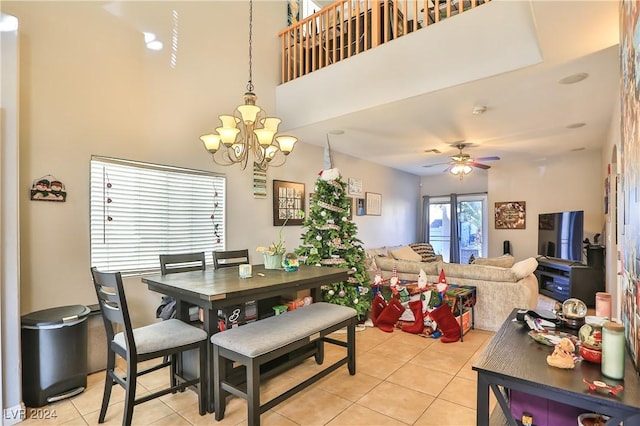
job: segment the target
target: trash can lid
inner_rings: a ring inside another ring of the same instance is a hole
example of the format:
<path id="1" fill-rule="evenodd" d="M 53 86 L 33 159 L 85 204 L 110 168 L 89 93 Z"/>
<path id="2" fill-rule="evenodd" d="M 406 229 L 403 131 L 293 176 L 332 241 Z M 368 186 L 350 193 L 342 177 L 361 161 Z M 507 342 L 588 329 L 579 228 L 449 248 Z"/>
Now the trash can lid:
<path id="1" fill-rule="evenodd" d="M 43 326 L 61 324 L 70 321 L 76 321 L 88 316 L 91 311 L 89 307 L 82 305 L 69 305 L 71 306 L 66 306 L 51 308 L 30 313 L 22 316 L 22 326 Z"/>

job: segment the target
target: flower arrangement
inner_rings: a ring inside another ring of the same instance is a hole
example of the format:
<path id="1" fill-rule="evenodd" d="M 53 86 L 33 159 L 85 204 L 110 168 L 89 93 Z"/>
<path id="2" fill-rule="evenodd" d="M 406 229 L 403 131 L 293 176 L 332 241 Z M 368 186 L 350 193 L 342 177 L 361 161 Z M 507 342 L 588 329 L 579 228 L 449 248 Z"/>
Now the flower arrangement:
<path id="1" fill-rule="evenodd" d="M 284 241 L 282 237 L 282 233 L 284 228 L 290 218 L 286 218 L 280 228 L 277 242 L 272 242 L 268 247 L 260 246 L 256 247 L 256 251 L 264 254 L 273 255 L 283 254 L 286 252 L 286 248 L 284 245 Z M 301 209 L 299 213 L 301 218 L 304 217 L 304 213 Z"/>

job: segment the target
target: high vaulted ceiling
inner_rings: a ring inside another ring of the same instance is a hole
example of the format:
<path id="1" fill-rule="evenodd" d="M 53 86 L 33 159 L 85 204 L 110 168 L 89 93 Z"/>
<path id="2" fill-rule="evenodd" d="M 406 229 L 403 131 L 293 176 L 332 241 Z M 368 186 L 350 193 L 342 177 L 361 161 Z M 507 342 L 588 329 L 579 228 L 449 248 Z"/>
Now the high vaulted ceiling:
<path id="1" fill-rule="evenodd" d="M 494 167 L 511 159 L 544 162 L 547 157 L 582 150 L 599 150 L 609 136 L 619 96 L 618 21 L 619 2 L 613 1 L 516 1 L 495 0 L 476 9 L 393 41 L 361 55 L 363 68 L 350 75 L 349 71 L 358 68 L 360 57 L 351 58 L 277 88 L 278 112 L 289 132 L 299 137 L 302 142 L 323 145 L 328 135 L 333 150 L 419 175 L 442 173 L 451 157 L 459 151 L 454 146 L 461 141 L 471 145 L 465 151 L 473 157 L 499 156 L 502 160 L 489 163 Z M 559 83 L 560 79 L 579 73 L 587 73 L 588 77 L 579 83 L 568 85 Z M 483 25 L 482 19 L 492 19 L 513 25 Z M 430 86 L 423 82 L 444 75 L 448 78 Z M 372 67 L 372 57 L 380 50 L 379 69 Z M 484 114 L 473 115 L 475 106 L 486 106 Z M 339 136 L 331 133 L 336 130 L 344 131 Z M 511 39 L 519 40 L 515 46 Z"/>

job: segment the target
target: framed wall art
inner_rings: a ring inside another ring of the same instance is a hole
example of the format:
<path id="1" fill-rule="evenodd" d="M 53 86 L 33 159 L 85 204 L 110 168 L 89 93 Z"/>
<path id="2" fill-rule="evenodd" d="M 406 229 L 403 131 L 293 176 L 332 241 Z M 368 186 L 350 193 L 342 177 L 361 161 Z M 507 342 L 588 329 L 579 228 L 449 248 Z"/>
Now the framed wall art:
<path id="1" fill-rule="evenodd" d="M 303 183 L 288 182 L 288 181 L 273 180 L 273 226 L 280 226 L 284 225 L 289 226 L 297 226 L 302 225 L 304 217 L 305 207 L 305 188 Z"/>
<path id="2" fill-rule="evenodd" d="M 365 203 L 365 199 L 363 198 L 357 198 L 356 201 L 356 215 L 358 216 L 362 216 L 366 214 Z"/>
<path id="3" fill-rule="evenodd" d="M 381 215 L 381 194 L 377 193 L 367 192 L 365 194 L 365 204 L 366 208 L 365 215 Z"/>
<path id="4" fill-rule="evenodd" d="M 348 180 L 347 191 L 348 195 L 357 196 L 361 196 L 363 195 L 363 191 L 362 180 L 353 178 L 349 178 Z"/>
<path id="5" fill-rule="evenodd" d="M 59 180 L 52 175 L 46 175 L 34 180 L 30 190 L 30 199 L 36 201 L 44 201 L 65 202 L 67 195 L 65 185 Z"/>
<path id="6" fill-rule="evenodd" d="M 525 201 L 514 201 L 510 202 L 495 202 L 495 229 L 525 229 L 526 223 L 526 205 Z"/>

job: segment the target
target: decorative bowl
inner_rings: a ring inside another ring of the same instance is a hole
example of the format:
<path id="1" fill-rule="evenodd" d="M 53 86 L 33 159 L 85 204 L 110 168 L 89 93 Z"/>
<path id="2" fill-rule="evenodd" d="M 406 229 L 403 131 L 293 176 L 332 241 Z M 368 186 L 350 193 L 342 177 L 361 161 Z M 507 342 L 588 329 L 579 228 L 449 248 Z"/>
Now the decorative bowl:
<path id="1" fill-rule="evenodd" d="M 593 363 L 600 364 L 602 359 L 602 351 L 597 349 L 592 348 L 584 344 L 580 345 L 579 352 L 583 359 Z"/>
<path id="2" fill-rule="evenodd" d="M 609 417 L 604 415 L 593 413 L 584 413 L 578 416 L 578 426 L 604 426 Z"/>

